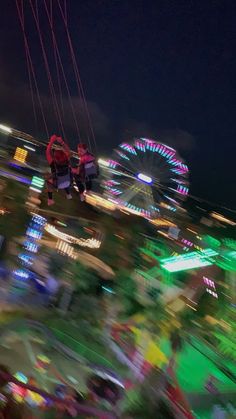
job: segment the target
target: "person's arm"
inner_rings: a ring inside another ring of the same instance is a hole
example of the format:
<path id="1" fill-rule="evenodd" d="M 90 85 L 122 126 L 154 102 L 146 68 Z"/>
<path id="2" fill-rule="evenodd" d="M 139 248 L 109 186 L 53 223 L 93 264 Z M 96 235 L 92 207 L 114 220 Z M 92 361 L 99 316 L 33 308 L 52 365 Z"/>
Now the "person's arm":
<path id="1" fill-rule="evenodd" d="M 51 164 L 53 160 L 52 153 L 52 147 L 54 143 L 57 139 L 57 137 L 58 136 L 55 135 L 51 136 L 50 140 L 47 146 L 46 153 L 46 157 L 49 164 L 49 165 Z"/>
<path id="2" fill-rule="evenodd" d="M 70 158 L 70 151 L 69 147 L 65 141 L 60 137 L 57 137 L 57 142 L 63 147 L 64 151 L 67 155 L 68 159 Z"/>

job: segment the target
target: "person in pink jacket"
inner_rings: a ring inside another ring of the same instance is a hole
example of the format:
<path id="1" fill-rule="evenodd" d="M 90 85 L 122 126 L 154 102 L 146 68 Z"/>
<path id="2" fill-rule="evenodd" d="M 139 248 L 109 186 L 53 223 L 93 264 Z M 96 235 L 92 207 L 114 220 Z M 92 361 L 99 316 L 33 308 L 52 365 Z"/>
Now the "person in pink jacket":
<path id="1" fill-rule="evenodd" d="M 78 168 L 74 171 L 75 175 L 75 179 L 80 195 L 81 202 L 85 200 L 85 193 L 91 192 L 92 186 L 92 180 L 98 176 L 98 168 L 95 157 L 92 153 L 90 153 L 86 144 L 78 144 L 78 149 L 79 163 Z"/>
<path id="2" fill-rule="evenodd" d="M 47 181 L 48 205 L 54 205 L 53 194 L 53 190 L 61 189 L 65 189 L 67 199 L 72 199 L 71 190 L 70 191 L 71 181 L 70 154 L 69 147 L 61 137 L 55 135 L 51 136 L 51 137 L 46 150 L 46 156 L 50 169 L 51 173 L 48 177 Z M 60 149 L 54 148 L 56 142 Z"/>

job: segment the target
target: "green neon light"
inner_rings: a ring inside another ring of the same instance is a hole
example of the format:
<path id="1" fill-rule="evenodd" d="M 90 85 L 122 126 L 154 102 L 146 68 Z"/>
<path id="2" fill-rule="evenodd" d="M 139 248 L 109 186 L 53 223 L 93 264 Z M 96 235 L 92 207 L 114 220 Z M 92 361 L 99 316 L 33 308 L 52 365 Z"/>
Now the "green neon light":
<path id="1" fill-rule="evenodd" d="M 40 178 L 36 176 L 33 176 L 32 178 L 31 185 L 35 187 L 40 188 L 42 189 L 44 185 L 44 179 Z"/>
<path id="2" fill-rule="evenodd" d="M 170 272 L 176 272 L 180 271 L 193 269 L 201 267 L 208 266 L 212 265 L 215 262 L 211 258 L 218 255 L 218 253 L 211 249 L 207 249 L 200 252 L 193 252 L 175 257 L 168 258 L 161 261 L 161 267 L 166 270 Z"/>
<path id="3" fill-rule="evenodd" d="M 209 246 L 214 249 L 219 248 L 221 244 L 221 242 L 213 237 L 209 235 L 207 235 L 203 237 L 203 239 L 206 245 Z"/>

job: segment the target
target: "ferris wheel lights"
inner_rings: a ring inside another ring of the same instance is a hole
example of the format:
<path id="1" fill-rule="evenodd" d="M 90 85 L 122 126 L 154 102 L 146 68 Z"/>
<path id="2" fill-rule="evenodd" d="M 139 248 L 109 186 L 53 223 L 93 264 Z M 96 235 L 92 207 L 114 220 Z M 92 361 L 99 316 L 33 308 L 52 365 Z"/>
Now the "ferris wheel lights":
<path id="1" fill-rule="evenodd" d="M 183 195 L 188 195 L 189 188 L 181 185 L 178 185 L 177 190 L 177 192 Z"/>
<path id="2" fill-rule="evenodd" d="M 116 199 L 115 205 L 121 210 L 124 208 L 131 213 L 150 219 L 159 216 L 161 208 L 160 205 L 160 198 L 164 201 L 168 210 L 175 211 L 177 206 L 188 194 L 188 182 L 186 178 L 188 169 L 179 156 L 176 150 L 166 145 L 149 138 L 137 138 L 130 144 L 125 142 L 121 143 L 115 151 L 116 158 L 109 160 L 108 169 L 105 174 L 110 177 L 103 181 L 103 186 L 106 191 L 106 198 L 111 198 Z M 169 191 L 168 195 L 164 194 Z"/>
<path id="3" fill-rule="evenodd" d="M 126 154 L 121 152 L 122 151 L 117 150 L 117 152 L 120 156 L 122 158 L 127 160 L 131 160 L 130 159 L 127 155 L 126 157 Z"/>
<path id="4" fill-rule="evenodd" d="M 125 143 L 123 143 L 120 145 L 120 149 L 121 148 L 125 150 L 132 154 L 137 155 L 137 154 L 134 147 L 129 144 Z"/>
<path id="5" fill-rule="evenodd" d="M 152 178 L 142 173 L 139 173 L 137 176 L 138 179 L 148 184 L 151 184 L 153 180 L 152 179 Z"/>
<path id="6" fill-rule="evenodd" d="M 8 133 L 12 133 L 12 129 L 4 125 L 0 124 L 0 130 L 1 130 Z"/>

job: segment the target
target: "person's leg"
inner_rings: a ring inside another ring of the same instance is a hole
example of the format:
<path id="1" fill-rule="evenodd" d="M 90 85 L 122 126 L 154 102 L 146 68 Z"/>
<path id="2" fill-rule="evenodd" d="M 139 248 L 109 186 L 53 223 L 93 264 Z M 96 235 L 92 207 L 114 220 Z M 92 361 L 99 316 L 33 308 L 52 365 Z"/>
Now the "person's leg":
<path id="1" fill-rule="evenodd" d="M 87 192 L 91 191 L 92 187 L 92 181 L 93 180 L 89 179 L 87 180 L 85 186 L 86 184 L 86 190 Z"/>
<path id="2" fill-rule="evenodd" d="M 72 199 L 72 197 L 70 187 L 69 187 L 65 188 L 65 190 L 67 199 Z"/>
<path id="3" fill-rule="evenodd" d="M 81 202 L 82 201 L 86 200 L 85 199 L 84 194 L 85 188 L 84 184 L 81 180 L 79 176 L 76 176 L 75 178 L 76 184 L 78 188 L 80 195 Z"/>
<path id="4" fill-rule="evenodd" d="M 53 181 L 52 177 L 49 177 L 47 181 L 47 187 L 48 201 L 48 205 L 52 205 L 54 204 L 53 195 Z"/>

